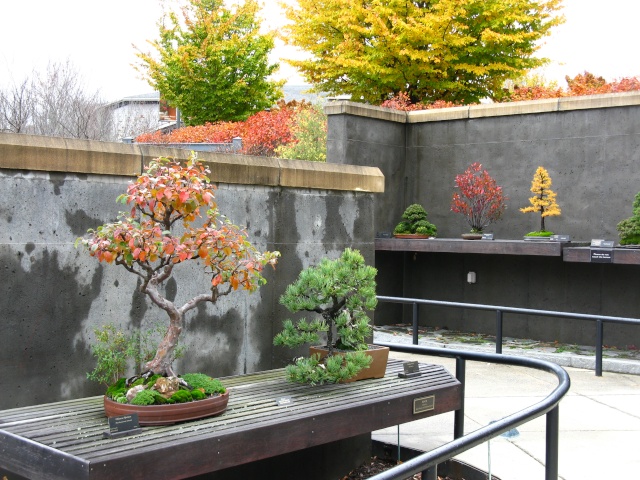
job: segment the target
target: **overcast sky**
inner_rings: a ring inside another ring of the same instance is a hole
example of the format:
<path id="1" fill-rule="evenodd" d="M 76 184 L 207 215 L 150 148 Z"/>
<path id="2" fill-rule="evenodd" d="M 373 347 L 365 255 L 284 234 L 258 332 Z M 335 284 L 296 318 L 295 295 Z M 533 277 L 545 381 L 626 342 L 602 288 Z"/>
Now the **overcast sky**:
<path id="1" fill-rule="evenodd" d="M 81 73 L 89 90 L 99 89 L 106 100 L 115 100 L 122 97 L 151 92 L 151 88 L 130 65 L 136 62 L 134 45 L 146 50 L 146 40 L 157 37 L 157 21 L 162 13 L 163 0 L 0 0 L 3 21 L 0 30 L 0 84 L 4 85 L 11 80 L 20 81 L 33 70 L 43 70 L 49 61 L 65 62 L 68 58 Z M 625 76 L 640 76 L 640 67 L 636 51 L 637 31 L 640 19 L 640 0 L 564 0 L 566 23 L 556 28 L 538 54 L 552 59 L 551 65 L 544 70 L 546 79 L 561 81 L 567 74 L 571 76 L 586 70 L 611 80 Z M 263 11 L 266 25 L 276 27 L 285 22 L 275 0 L 262 0 L 267 7 Z M 279 77 L 293 84 L 303 84 L 302 78 L 282 61 Z M 279 44 L 274 54 L 274 61 L 295 56 L 296 52 Z"/>

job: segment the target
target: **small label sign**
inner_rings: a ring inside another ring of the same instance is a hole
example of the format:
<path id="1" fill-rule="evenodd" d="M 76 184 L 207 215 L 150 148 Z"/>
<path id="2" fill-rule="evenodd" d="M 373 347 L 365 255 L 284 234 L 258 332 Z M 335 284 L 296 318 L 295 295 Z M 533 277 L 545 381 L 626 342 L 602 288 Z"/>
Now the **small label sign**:
<path id="1" fill-rule="evenodd" d="M 482 236 L 482 240 L 494 240 L 494 234 L 492 233 L 483 233 Z"/>
<path id="2" fill-rule="evenodd" d="M 115 438 L 135 434 L 141 432 L 141 430 L 137 413 L 132 413 L 132 414 L 108 418 L 109 430 L 103 433 L 103 438 Z"/>
<path id="3" fill-rule="evenodd" d="M 551 238 L 552 241 L 559 242 L 570 242 L 570 236 L 568 235 L 552 235 Z"/>
<path id="4" fill-rule="evenodd" d="M 613 250 L 592 249 L 590 250 L 591 256 L 591 263 L 613 263 Z"/>
<path id="5" fill-rule="evenodd" d="M 614 242 L 612 241 L 608 241 L 601 239 L 592 239 L 591 243 L 591 247 L 602 248 L 613 248 L 614 246 Z"/>
<path id="6" fill-rule="evenodd" d="M 115 417 L 111 417 L 107 420 L 109 421 L 110 433 L 117 433 L 135 429 L 140 427 L 139 424 L 138 415 L 134 413 L 133 414 Z"/>
<path id="7" fill-rule="evenodd" d="M 421 374 L 419 371 L 419 365 L 417 361 L 411 361 L 409 362 L 403 362 L 403 368 L 404 372 L 398 374 L 398 377 L 403 378 L 411 378 L 420 376 Z"/>
<path id="8" fill-rule="evenodd" d="M 417 373 L 419 370 L 419 366 L 418 361 L 411 361 L 409 362 L 405 362 L 403 365 L 405 375 L 406 374 Z"/>
<path id="9" fill-rule="evenodd" d="M 431 396 L 418 398 L 414 399 L 413 404 L 413 415 L 418 414 L 433 410 L 435 409 L 435 396 Z"/>
<path id="10" fill-rule="evenodd" d="M 276 399 L 276 404 L 279 406 L 288 406 L 293 404 L 294 403 L 291 397 L 287 396 L 283 396 L 285 397 L 280 397 Z"/>

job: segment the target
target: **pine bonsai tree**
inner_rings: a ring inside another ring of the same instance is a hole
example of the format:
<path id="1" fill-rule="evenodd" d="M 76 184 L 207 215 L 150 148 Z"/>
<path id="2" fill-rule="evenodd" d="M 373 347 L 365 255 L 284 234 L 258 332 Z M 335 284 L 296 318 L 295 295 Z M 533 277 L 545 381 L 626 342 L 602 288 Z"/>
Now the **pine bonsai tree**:
<path id="1" fill-rule="evenodd" d="M 427 211 L 419 204 L 413 204 L 407 207 L 402 216 L 403 221 L 398 224 L 394 229 L 394 235 L 409 234 L 415 234 L 426 235 L 431 237 L 436 235 L 437 231 L 436 226 L 427 220 Z"/>
<path id="2" fill-rule="evenodd" d="M 290 380 L 302 383 L 333 383 L 353 377 L 360 371 L 370 365 L 371 358 L 362 351 L 367 349 L 366 339 L 372 335 L 372 328 L 366 310 L 373 310 L 377 305 L 375 276 L 377 272 L 375 268 L 365 265 L 364 259 L 359 251 L 347 248 L 338 259 L 332 260 L 325 258 L 316 266 L 311 266 L 302 271 L 296 281 L 288 286 L 285 292 L 280 298 L 280 303 L 292 312 L 306 311 L 318 313 L 321 317 L 310 320 L 303 318 L 294 323 L 290 318 L 283 322 L 283 330 L 274 337 L 274 344 L 293 347 L 308 343 L 316 343 L 320 341 L 320 334 L 326 334 L 328 354 L 322 361 L 316 354 L 308 358 L 298 358 L 294 365 L 287 366 L 287 373 Z M 347 350 L 345 355 L 336 355 L 336 350 Z"/>
<path id="3" fill-rule="evenodd" d="M 640 191 L 635 197 L 633 204 L 633 215 L 630 217 L 619 222 L 616 227 L 620 237 L 620 245 L 636 245 L 640 244 Z"/>
<path id="4" fill-rule="evenodd" d="M 561 211 L 556 201 L 556 193 L 551 190 L 552 181 L 546 169 L 541 166 L 539 166 L 534 174 L 530 191 L 535 194 L 529 199 L 531 206 L 519 209 L 522 213 L 533 212 L 540 212 L 541 217 L 540 232 L 531 232 L 527 235 L 537 235 L 549 236 L 553 233 L 546 231 L 545 224 L 545 218 L 549 216 L 559 216 Z"/>

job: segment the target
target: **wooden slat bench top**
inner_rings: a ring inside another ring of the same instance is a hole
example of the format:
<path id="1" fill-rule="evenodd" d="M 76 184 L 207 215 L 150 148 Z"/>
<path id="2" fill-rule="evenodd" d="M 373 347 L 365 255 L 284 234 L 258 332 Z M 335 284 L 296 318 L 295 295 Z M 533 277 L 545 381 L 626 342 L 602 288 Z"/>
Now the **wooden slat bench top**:
<path id="1" fill-rule="evenodd" d="M 57 479 L 92 479 L 135 478 L 174 479 L 198 475 L 354 436 L 461 408 L 462 392 L 459 382 L 440 365 L 420 364 L 421 376 L 406 379 L 397 377 L 403 370 L 403 362 L 390 358 L 384 378 L 342 384 L 314 386 L 293 384 L 287 381 L 283 369 L 274 370 L 223 378 L 223 382 L 230 392 L 227 410 L 220 416 L 168 426 L 144 427 L 140 434 L 106 440 L 102 435 L 108 428 L 101 396 L 0 411 L 0 467 L 28 478 Z M 414 414 L 414 400 L 434 395 L 434 409 Z M 291 403 L 278 406 L 277 399 L 289 396 Z"/>

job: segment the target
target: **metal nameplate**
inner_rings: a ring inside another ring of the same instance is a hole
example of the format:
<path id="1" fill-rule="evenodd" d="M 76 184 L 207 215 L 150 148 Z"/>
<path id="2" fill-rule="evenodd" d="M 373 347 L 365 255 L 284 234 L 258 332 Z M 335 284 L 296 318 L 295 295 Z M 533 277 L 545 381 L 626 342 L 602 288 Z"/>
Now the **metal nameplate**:
<path id="1" fill-rule="evenodd" d="M 435 397 L 436 396 L 432 395 L 427 397 L 415 398 L 413 401 L 413 415 L 418 414 L 434 410 L 435 408 Z"/>

